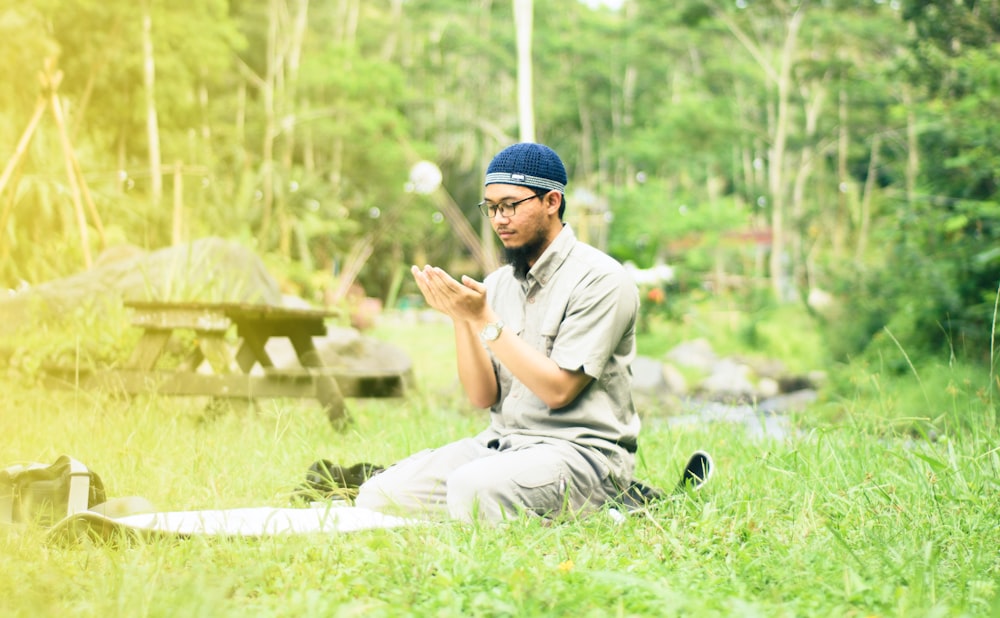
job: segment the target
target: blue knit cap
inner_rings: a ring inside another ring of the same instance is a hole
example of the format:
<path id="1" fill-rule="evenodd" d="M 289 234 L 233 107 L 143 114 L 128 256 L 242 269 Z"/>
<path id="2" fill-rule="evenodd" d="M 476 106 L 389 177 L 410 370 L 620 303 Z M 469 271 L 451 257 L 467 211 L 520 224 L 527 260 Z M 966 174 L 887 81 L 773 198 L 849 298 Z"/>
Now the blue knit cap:
<path id="1" fill-rule="evenodd" d="M 567 181 L 567 173 L 559 156 L 550 148 L 544 145 L 535 143 L 517 143 L 506 148 L 496 155 L 487 168 L 484 186 L 492 184 L 509 184 L 558 191 L 564 194 Z"/>

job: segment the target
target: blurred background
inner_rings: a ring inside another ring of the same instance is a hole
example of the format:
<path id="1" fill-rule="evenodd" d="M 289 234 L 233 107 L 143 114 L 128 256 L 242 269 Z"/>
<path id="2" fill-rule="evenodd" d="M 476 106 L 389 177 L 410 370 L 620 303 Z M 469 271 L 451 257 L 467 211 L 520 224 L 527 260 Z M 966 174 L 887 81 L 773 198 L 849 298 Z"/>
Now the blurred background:
<path id="1" fill-rule="evenodd" d="M 579 237 L 629 264 L 641 286 L 648 319 L 681 320 L 690 304 L 712 298 L 745 315 L 781 307 L 802 308 L 836 360 L 860 355 L 886 328 L 913 354 L 949 354 L 992 367 L 994 318 L 1000 273 L 1000 125 L 1000 3 L 996 0 L 732 1 L 428 0 L 144 0 L 3 0 L 0 22 L 0 286 L 21 290 L 132 255 L 215 236 L 240 243 L 262 258 L 285 292 L 328 307 L 355 295 L 390 309 L 420 304 L 405 268 L 428 262 L 479 278 L 497 266 L 497 247 L 487 221 L 477 211 L 484 167 L 498 150 L 515 141 L 543 141 L 561 154 L 569 171 L 567 219 Z"/>

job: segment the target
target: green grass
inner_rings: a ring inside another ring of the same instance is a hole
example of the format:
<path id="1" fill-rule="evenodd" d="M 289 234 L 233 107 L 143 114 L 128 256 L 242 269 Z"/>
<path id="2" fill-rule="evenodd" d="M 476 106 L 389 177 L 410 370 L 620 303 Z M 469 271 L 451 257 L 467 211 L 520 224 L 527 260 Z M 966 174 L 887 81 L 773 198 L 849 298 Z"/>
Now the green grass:
<path id="1" fill-rule="evenodd" d="M 549 525 L 527 519 L 492 528 L 448 523 L 346 534 L 240 540 L 198 539 L 136 543 L 124 549 L 90 543 L 68 547 L 46 544 L 42 530 L 0 530 L 0 615 L 5 616 L 744 616 L 943 616 L 1000 614 L 1000 451 L 988 403 L 955 403 L 969 421 L 936 442 L 914 437 L 893 421 L 908 412 L 895 406 L 882 416 L 867 414 L 870 393 L 844 403 L 838 422 L 798 421 L 799 436 L 783 442 L 750 442 L 741 431 L 726 425 L 668 429 L 664 423 L 648 422 L 640 450 L 639 475 L 655 484 L 672 485 L 686 456 L 696 448 L 708 448 L 717 463 L 716 477 L 701 493 L 669 502 L 617 525 L 606 515 Z M 419 390 L 404 400 L 351 401 L 355 423 L 341 434 L 332 430 L 319 408 L 304 402 L 269 401 L 255 408 L 206 413 L 202 401 L 148 397 L 121 400 L 99 393 L 43 390 L 8 379 L 2 385 L 0 452 L 3 462 L 50 461 L 63 452 L 72 454 L 100 473 L 111 496 L 143 495 L 163 510 L 288 505 L 288 495 L 315 458 L 383 463 L 479 430 L 486 420 L 458 397 L 448 325 L 382 326 L 375 334 L 401 343 L 414 356 Z M 921 376 L 925 389 L 937 377 Z"/>

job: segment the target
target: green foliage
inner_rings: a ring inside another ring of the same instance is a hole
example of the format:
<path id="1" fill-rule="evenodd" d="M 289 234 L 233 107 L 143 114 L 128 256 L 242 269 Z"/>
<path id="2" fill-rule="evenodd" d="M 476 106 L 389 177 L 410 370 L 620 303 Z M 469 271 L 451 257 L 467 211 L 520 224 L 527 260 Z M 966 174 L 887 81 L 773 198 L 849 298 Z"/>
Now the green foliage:
<path id="1" fill-rule="evenodd" d="M 887 327 L 914 355 L 953 355 L 975 362 L 988 360 L 988 344 L 995 326 L 993 313 L 1000 277 L 1000 263 L 994 250 L 1000 223 L 994 204 L 962 202 L 934 205 L 905 220 L 897 233 L 885 238 L 888 249 L 884 268 L 868 270 L 844 277 L 841 297 L 846 300 L 841 315 L 852 317 L 831 323 L 831 350 L 836 358 L 849 358 L 862 352 L 873 335 Z"/>
<path id="2" fill-rule="evenodd" d="M 609 241 L 609 251 L 623 261 L 630 260 L 642 267 L 648 267 L 669 256 L 672 262 L 683 268 L 692 264 L 703 271 L 708 269 L 719 245 L 723 243 L 726 232 L 742 228 L 747 224 L 748 214 L 740 204 L 729 197 L 713 201 L 704 200 L 696 191 L 675 188 L 656 177 L 643 183 L 622 191 L 612 198 L 611 212 L 614 218 Z"/>
<path id="3" fill-rule="evenodd" d="M 753 310 L 752 291 L 767 288 L 768 243 L 751 244 L 729 233 L 753 229 L 766 236 L 779 213 L 788 284 L 805 294 L 813 287 L 836 291 L 851 319 L 831 323 L 831 343 L 838 358 L 855 357 L 885 325 L 920 353 L 974 348 L 988 330 L 998 279 L 998 106 L 1000 82 L 996 4 L 930 1 L 785 3 L 626 2 L 620 9 L 592 8 L 576 0 L 534 2 L 533 86 L 536 138 L 561 152 L 570 173 L 570 189 L 583 188 L 612 200 L 607 246 L 616 257 L 646 266 L 669 260 L 681 276 L 672 296 L 707 287 L 718 273 L 742 277 L 743 309 Z M 70 140 L 110 243 L 156 248 L 172 243 L 175 222 L 186 239 L 215 235 L 239 240 L 263 255 L 307 296 L 317 298 L 359 247 L 371 242 L 373 250 L 357 278 L 369 293 L 386 299 L 400 291 L 399 268 L 419 259 L 441 264 L 468 263 L 468 253 L 438 213 L 443 198 L 468 206 L 481 198 L 481 171 L 493 153 L 517 138 L 517 45 L 511 3 L 446 0 L 313 3 L 208 0 L 181 6 L 161 2 L 27 0 L 0 9 L 0 148 L 6 163 L 27 124 L 39 95 L 37 75 L 48 58 L 64 73 L 59 89 Z M 7 287 L 57 278 L 80 270 L 85 258 L 60 138 L 47 114 L 0 197 L 0 280 Z M 164 172 L 163 201 L 153 201 L 142 35 L 148 13 L 154 50 L 156 123 Z M 440 164 L 447 194 L 419 198 L 404 192 L 409 168 L 419 158 Z M 774 161 L 779 117 L 785 119 L 783 162 Z M 779 68 L 788 61 L 787 99 L 778 101 Z M 784 45 L 795 14 L 802 18 L 795 47 Z M 91 216 L 88 242 L 94 254 L 104 248 Z M 467 206 L 464 214 L 478 228 L 477 214 Z"/>
<path id="4" fill-rule="evenodd" d="M 122 328 L 128 321 L 126 310 L 120 300 L 110 301 L 87 301 L 54 317 L 50 307 L 38 305 L 29 308 L 31 318 L 3 343 L 0 352 L 9 379 L 17 379 L 32 383 L 42 378 L 46 370 L 61 369 L 71 376 L 73 371 L 85 371 L 122 365 L 127 359 L 139 336 L 138 329 Z"/>
<path id="5" fill-rule="evenodd" d="M 678 344 L 697 338 L 705 338 L 719 355 L 766 359 L 780 359 L 792 372 L 803 373 L 829 366 L 828 349 L 822 330 L 818 329 L 814 318 L 797 306 L 776 304 L 762 294 L 756 301 L 743 299 L 732 296 L 720 297 L 703 293 L 674 294 L 668 291 L 663 305 L 671 305 L 669 309 L 662 307 L 650 315 L 647 328 L 638 337 L 638 353 L 649 357 L 660 358 Z M 746 306 L 755 306 L 753 310 L 746 310 Z"/>

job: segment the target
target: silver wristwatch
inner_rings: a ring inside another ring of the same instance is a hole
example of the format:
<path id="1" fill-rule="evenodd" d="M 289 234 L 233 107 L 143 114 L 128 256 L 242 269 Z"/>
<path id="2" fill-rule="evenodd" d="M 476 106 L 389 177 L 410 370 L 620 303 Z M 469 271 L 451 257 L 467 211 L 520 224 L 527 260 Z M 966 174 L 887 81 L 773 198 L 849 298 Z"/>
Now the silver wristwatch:
<path id="1" fill-rule="evenodd" d="M 487 323 L 480 333 L 480 339 L 484 342 L 491 342 L 498 339 L 502 331 L 504 324 L 501 320 L 493 323 Z"/>

